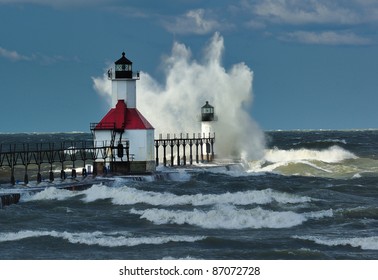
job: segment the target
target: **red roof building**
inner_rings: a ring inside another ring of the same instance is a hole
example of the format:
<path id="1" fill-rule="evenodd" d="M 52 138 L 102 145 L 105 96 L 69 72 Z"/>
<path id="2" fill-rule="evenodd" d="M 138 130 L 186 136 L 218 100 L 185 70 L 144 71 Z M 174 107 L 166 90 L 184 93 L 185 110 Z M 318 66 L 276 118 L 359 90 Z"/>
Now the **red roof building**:
<path id="1" fill-rule="evenodd" d="M 149 129 L 154 129 L 153 127 L 136 108 L 127 108 L 126 103 L 122 100 L 118 100 L 116 107 L 111 109 L 95 127 L 94 130 L 106 130 L 113 129 L 117 131 L 131 130 L 144 129 L 144 130 Z"/>

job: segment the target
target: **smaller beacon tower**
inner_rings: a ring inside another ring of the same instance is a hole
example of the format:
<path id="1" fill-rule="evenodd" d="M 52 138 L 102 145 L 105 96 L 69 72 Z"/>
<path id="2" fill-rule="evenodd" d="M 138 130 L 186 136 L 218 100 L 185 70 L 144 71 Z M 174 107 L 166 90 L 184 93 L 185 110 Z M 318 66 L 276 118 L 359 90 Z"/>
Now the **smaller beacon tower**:
<path id="1" fill-rule="evenodd" d="M 214 113 L 214 107 L 210 105 L 208 101 L 207 100 L 205 105 L 201 107 L 201 131 L 202 137 L 207 137 L 212 136 L 215 132 L 214 126 L 216 119 L 216 117 Z"/>
<path id="2" fill-rule="evenodd" d="M 154 128 L 138 110 L 136 104 L 136 81 L 140 79 L 139 72 L 134 73 L 132 70 L 132 62 L 125 57 L 124 51 L 121 58 L 114 62 L 114 69 L 108 69 L 108 79 L 111 80 L 112 96 L 112 107 L 99 123 L 90 124 L 93 135 L 94 146 L 99 149 L 101 153 L 96 161 L 94 166 L 98 174 L 106 173 L 110 171 L 117 174 L 143 173 L 155 171 L 154 142 Z"/>

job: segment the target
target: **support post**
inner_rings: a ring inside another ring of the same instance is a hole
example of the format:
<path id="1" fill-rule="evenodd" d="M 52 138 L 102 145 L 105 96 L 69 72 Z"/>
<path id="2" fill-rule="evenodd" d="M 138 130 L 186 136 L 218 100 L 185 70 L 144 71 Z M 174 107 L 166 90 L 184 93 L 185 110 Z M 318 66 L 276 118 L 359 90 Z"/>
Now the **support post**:
<path id="1" fill-rule="evenodd" d="M 205 161 L 204 160 L 203 147 L 203 141 L 201 137 L 200 142 L 200 146 L 201 158 L 201 162 Z"/>
<path id="2" fill-rule="evenodd" d="M 199 140 L 198 139 L 194 140 L 196 141 L 195 146 L 196 144 L 196 162 L 198 165 L 199 161 L 199 149 L 198 148 L 199 144 Z"/>
<path id="3" fill-rule="evenodd" d="M 214 138 L 213 137 L 210 141 L 211 145 L 211 161 L 215 160 L 214 159 L 214 155 L 215 157 L 214 152 L 214 143 L 215 135 Z"/>
<path id="4" fill-rule="evenodd" d="M 180 140 L 176 140 L 177 150 L 177 164 L 179 167 L 181 163 L 180 156 L 180 142 L 181 142 Z"/>
<path id="5" fill-rule="evenodd" d="M 164 139 L 163 146 L 163 162 L 165 167 L 167 165 L 166 152 L 166 147 L 167 145 L 165 140 Z"/>
<path id="6" fill-rule="evenodd" d="M 41 183 L 42 181 L 42 176 L 40 172 L 41 168 L 41 163 L 39 162 L 37 163 L 38 165 L 37 179 L 37 183 Z"/>
<path id="7" fill-rule="evenodd" d="M 173 152 L 174 144 L 174 140 L 172 140 L 170 141 L 171 153 L 171 166 L 175 165 L 174 164 L 174 156 Z"/>
<path id="8" fill-rule="evenodd" d="M 193 142 L 190 138 L 189 142 L 190 152 L 190 157 L 189 160 L 191 166 L 193 162 L 192 150 Z"/>
<path id="9" fill-rule="evenodd" d="M 155 140 L 155 144 L 156 154 L 156 166 L 160 165 L 159 164 L 159 158 L 158 154 L 159 146 L 159 141 L 157 140 Z"/>

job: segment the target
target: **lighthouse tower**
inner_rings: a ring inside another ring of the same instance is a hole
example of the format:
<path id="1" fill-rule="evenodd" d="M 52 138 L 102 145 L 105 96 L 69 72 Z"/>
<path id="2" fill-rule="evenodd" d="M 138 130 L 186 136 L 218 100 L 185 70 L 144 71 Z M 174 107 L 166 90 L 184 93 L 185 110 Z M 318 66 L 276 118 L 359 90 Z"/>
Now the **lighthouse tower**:
<path id="1" fill-rule="evenodd" d="M 115 70 L 113 74 L 112 69 L 108 70 L 108 78 L 112 80 L 112 107 L 115 107 L 119 100 L 124 100 L 129 108 L 136 108 L 136 80 L 139 80 L 139 72 L 136 73 L 136 76 L 133 76 L 132 67 L 132 62 L 125 57 L 124 51 L 121 58 L 115 62 Z"/>
<path id="2" fill-rule="evenodd" d="M 151 172 L 155 170 L 154 147 L 154 128 L 138 110 L 136 104 L 136 81 L 139 80 L 139 73 L 134 73 L 132 69 L 132 62 L 125 57 L 124 51 L 121 58 L 114 62 L 114 69 L 108 70 L 108 77 L 112 85 L 112 107 L 99 123 L 91 124 L 91 129 L 93 133 L 94 146 L 100 148 L 101 154 L 96 161 L 94 167 L 99 174 L 110 171 L 117 174 L 123 174 Z"/>
<path id="3" fill-rule="evenodd" d="M 210 105 L 208 101 L 207 100 L 205 105 L 201 107 L 201 131 L 202 137 L 208 137 L 212 136 L 215 132 L 214 126 L 216 119 L 216 117 L 214 113 L 214 107 Z"/>

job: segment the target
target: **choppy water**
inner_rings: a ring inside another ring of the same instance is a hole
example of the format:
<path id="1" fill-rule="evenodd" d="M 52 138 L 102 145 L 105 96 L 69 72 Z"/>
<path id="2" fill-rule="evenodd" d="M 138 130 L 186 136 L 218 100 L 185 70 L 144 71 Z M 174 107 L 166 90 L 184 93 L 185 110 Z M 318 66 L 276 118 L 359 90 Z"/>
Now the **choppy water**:
<path id="1" fill-rule="evenodd" d="M 378 130 L 361 131 L 279 131 L 267 133 L 268 146 L 263 159 L 227 168 L 222 166 L 172 169 L 159 167 L 159 171 L 167 175 L 165 180 L 135 181 L 123 178 L 94 185 L 86 190 L 73 192 L 52 187 L 37 193 L 23 194 L 19 203 L 0 209 L 0 243 L 1 259 L 323 259 L 378 259 Z M 88 135 L 59 134 L 55 137 L 88 137 Z M 9 135 L 1 135 L 2 142 Z M 48 137 L 45 135 L 33 135 L 32 137 Z"/>

